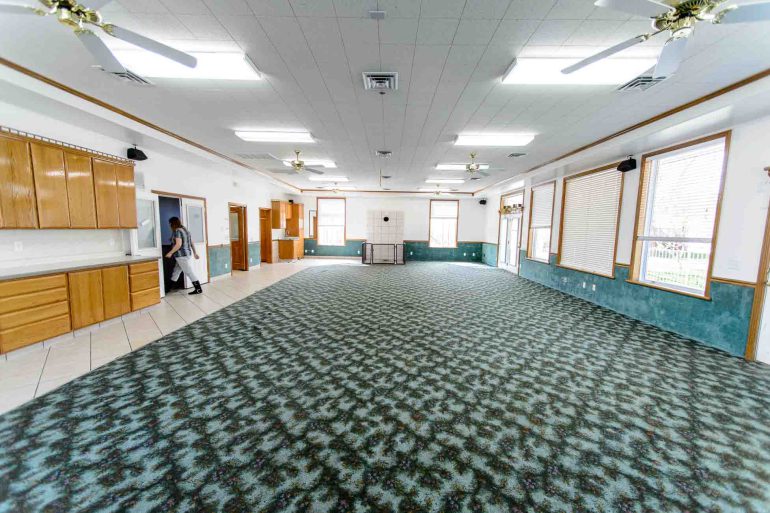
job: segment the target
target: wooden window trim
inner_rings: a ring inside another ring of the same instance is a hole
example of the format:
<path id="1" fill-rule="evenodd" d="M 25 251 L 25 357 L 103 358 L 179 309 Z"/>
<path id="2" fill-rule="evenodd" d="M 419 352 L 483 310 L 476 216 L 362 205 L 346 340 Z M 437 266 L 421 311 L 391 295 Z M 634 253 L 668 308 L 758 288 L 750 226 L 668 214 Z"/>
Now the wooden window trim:
<path id="1" fill-rule="evenodd" d="M 687 296 L 707 300 L 711 299 L 710 293 L 712 278 L 715 252 L 721 215 L 721 211 L 731 139 L 732 130 L 727 130 L 646 153 L 642 157 L 639 180 L 632 244 L 631 261 L 629 267 L 629 283 L 646 286 Z M 645 184 L 645 180 L 649 172 L 648 165 L 649 159 L 659 155 L 701 144 L 719 139 L 724 139 L 724 154 L 713 229 L 704 293 L 700 294 L 679 290 L 675 288 L 653 283 L 644 282 L 639 279 L 640 257 L 638 235 L 642 205 L 642 200 Z"/>
<path id="2" fill-rule="evenodd" d="M 460 204 L 459 200 L 440 200 L 429 199 L 429 228 L 428 247 L 436 249 L 455 249 L 458 247 L 459 239 L 459 228 L 460 208 Z M 449 246 L 435 247 L 431 246 L 431 238 L 432 204 L 434 201 L 441 202 L 457 202 L 457 210 L 455 242 L 455 246 Z"/>
<path id="3" fill-rule="evenodd" d="M 561 264 L 564 218 L 564 210 L 566 198 L 567 182 L 572 179 L 612 169 L 616 169 L 620 162 L 615 162 L 603 166 L 564 177 L 562 187 L 561 204 L 558 249 L 557 252 L 557 267 L 576 271 L 606 278 L 615 279 L 615 262 L 617 258 L 617 250 L 620 221 L 623 199 L 625 173 L 621 173 L 620 192 L 618 199 L 618 209 L 617 211 L 612 263 L 612 270 L 610 274 L 598 273 L 577 268 Z"/>
<path id="4" fill-rule="evenodd" d="M 556 187 L 556 179 L 554 179 L 534 185 L 530 187 L 529 209 L 527 229 L 527 246 L 526 259 L 532 261 L 541 263 L 550 264 L 551 247 L 551 243 L 549 241 L 549 257 L 545 259 L 539 259 L 532 256 L 532 239 L 533 231 L 531 222 L 533 209 L 533 190 L 535 188 L 551 184 L 553 188 L 552 203 L 551 221 L 549 228 L 551 231 L 550 236 L 551 242 L 553 237 L 553 223 L 556 199 L 555 195 Z"/>
<path id="5" fill-rule="evenodd" d="M 347 212 L 346 197 L 316 197 L 316 235 L 315 239 L 317 242 L 317 246 L 326 247 L 342 247 L 346 246 L 347 240 Z M 317 226 L 317 222 L 319 215 L 319 200 L 323 200 L 321 199 L 343 200 L 344 209 L 343 228 L 343 244 L 339 245 L 329 244 L 320 244 L 320 238 L 318 237 Z"/>

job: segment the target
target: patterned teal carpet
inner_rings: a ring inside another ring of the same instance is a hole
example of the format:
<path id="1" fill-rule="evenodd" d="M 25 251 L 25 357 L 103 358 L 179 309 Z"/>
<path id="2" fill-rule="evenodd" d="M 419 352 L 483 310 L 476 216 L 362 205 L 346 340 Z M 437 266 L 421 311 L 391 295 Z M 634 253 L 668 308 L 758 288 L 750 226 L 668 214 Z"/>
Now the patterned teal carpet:
<path id="1" fill-rule="evenodd" d="M 0 418 L 0 511 L 221 512 L 610 512 L 770 512 L 770 367 L 739 360 L 502 271 L 478 266 L 428 263 L 369 267 L 334 266 L 310 268 L 91 373 Z"/>

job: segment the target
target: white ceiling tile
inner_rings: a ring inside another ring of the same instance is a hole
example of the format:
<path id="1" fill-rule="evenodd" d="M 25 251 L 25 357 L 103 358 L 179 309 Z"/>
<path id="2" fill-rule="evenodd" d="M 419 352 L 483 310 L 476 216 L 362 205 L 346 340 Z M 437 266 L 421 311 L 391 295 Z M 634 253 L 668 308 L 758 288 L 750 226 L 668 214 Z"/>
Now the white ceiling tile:
<path id="1" fill-rule="evenodd" d="M 474 0 L 466 3 L 462 16 L 463 19 L 502 19 L 511 4 L 511 0 Z"/>
<path id="2" fill-rule="evenodd" d="M 210 14 L 208 7 L 204 4 L 202 0 L 162 0 L 163 5 L 171 12 L 178 15 L 181 14 Z"/>
<path id="3" fill-rule="evenodd" d="M 155 14 L 168 13 L 168 9 L 163 4 L 157 0 L 121 0 L 120 4 L 128 11 L 134 13 L 151 13 Z"/>
<path id="4" fill-rule="evenodd" d="M 501 21 L 491 40 L 491 44 L 498 45 L 508 45 L 515 46 L 524 45 L 535 31 L 539 25 L 539 21 L 535 20 L 510 20 L 506 19 Z"/>
<path id="5" fill-rule="evenodd" d="M 211 11 L 216 15 L 232 15 L 253 14 L 253 13 L 245 0 L 204 0 L 204 1 Z"/>
<path id="6" fill-rule="evenodd" d="M 288 0 L 247 0 L 248 4 L 255 15 L 260 16 L 293 16 L 294 13 Z"/>
<path id="7" fill-rule="evenodd" d="M 416 18 L 420 16 L 422 6 L 420 0 L 377 0 L 378 8 L 387 12 L 387 17 L 398 18 Z"/>
<path id="8" fill-rule="evenodd" d="M 459 19 L 444 19 L 438 18 L 434 19 L 428 18 L 420 18 L 417 36 L 417 44 L 451 44 L 459 23 Z"/>
<path id="9" fill-rule="evenodd" d="M 533 45 L 561 45 L 575 32 L 582 22 L 574 20 L 546 20 L 540 25 L 531 37 L 528 44 Z"/>
<path id="10" fill-rule="evenodd" d="M 227 30 L 220 24 L 214 16 L 210 15 L 185 14 L 181 14 L 176 16 L 192 34 L 196 39 L 217 40 L 227 40 L 232 38 Z"/>
<path id="11" fill-rule="evenodd" d="M 338 18 L 339 26 L 342 33 L 343 40 L 347 48 L 364 44 L 378 44 L 378 26 L 376 20 L 368 19 L 344 18 Z"/>
<path id="12" fill-rule="evenodd" d="M 475 71 L 477 65 L 485 51 L 486 47 L 478 45 L 453 45 L 451 48 L 445 64 L 442 78 L 442 82 L 462 82 L 464 85 L 470 78 Z"/>
<path id="13" fill-rule="evenodd" d="M 489 43 L 499 24 L 499 20 L 471 19 L 462 19 L 453 40 L 453 44 L 458 45 L 485 45 Z"/>
<path id="14" fill-rule="evenodd" d="M 589 16 L 596 8 L 594 5 L 594 0 L 559 0 L 549 12 L 546 18 L 550 19 L 577 20 L 582 20 Z"/>
<path id="15" fill-rule="evenodd" d="M 582 45 L 609 46 L 621 42 L 612 39 L 611 33 L 619 29 L 623 22 L 616 20 L 584 20 L 575 32 L 565 41 L 564 45 Z"/>
<path id="16" fill-rule="evenodd" d="M 422 0 L 420 11 L 420 17 L 425 18 L 460 18 L 467 0 Z"/>
<path id="17" fill-rule="evenodd" d="M 334 17 L 335 15 L 333 0 L 289 0 L 290 3 L 296 16 L 311 16 Z"/>
<path id="18" fill-rule="evenodd" d="M 413 18 L 395 18 L 387 19 L 379 21 L 379 39 L 382 44 L 414 44 L 417 34 L 418 20 Z"/>
<path id="19" fill-rule="evenodd" d="M 377 0 L 333 0 L 336 14 L 337 17 L 354 17 L 365 18 L 369 17 L 369 11 L 373 10 L 377 10 Z"/>
<path id="20" fill-rule="evenodd" d="M 186 28 L 176 16 L 169 14 L 144 14 L 133 17 L 138 23 L 135 25 L 126 23 L 125 27 L 131 29 L 145 36 L 166 41 L 192 39 L 194 38 L 193 34 Z"/>
<path id="21" fill-rule="evenodd" d="M 298 18 L 301 27 L 309 46 L 317 61 L 322 62 L 336 62 L 341 61 L 346 63 L 345 51 L 337 20 L 332 18 L 304 18 Z"/>
<path id="22" fill-rule="evenodd" d="M 555 4 L 557 0 L 512 0 L 511 4 L 508 9 L 505 15 L 505 19 L 544 19 Z"/>

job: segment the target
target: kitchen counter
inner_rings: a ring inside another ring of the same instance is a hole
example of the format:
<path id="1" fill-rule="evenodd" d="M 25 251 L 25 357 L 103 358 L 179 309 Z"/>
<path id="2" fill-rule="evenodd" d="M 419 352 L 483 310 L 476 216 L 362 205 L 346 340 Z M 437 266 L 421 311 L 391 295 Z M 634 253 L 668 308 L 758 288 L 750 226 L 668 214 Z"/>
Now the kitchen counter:
<path id="1" fill-rule="evenodd" d="M 0 281 L 53 274 L 86 270 L 112 266 L 125 265 L 157 260 L 162 256 L 134 256 L 126 255 L 121 256 L 64 262 L 41 264 L 4 268 L 0 268 Z"/>

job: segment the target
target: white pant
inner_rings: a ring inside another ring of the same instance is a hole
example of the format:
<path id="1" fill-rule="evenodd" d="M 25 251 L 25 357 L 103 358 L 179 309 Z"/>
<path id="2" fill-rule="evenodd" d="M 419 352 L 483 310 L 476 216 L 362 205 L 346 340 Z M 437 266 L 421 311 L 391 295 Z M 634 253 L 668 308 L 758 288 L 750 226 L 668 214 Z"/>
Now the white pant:
<path id="1" fill-rule="evenodd" d="M 192 282 L 199 281 L 193 268 L 193 256 L 181 256 L 179 257 L 175 257 L 175 266 L 172 273 L 171 280 L 175 282 L 183 271 Z"/>

